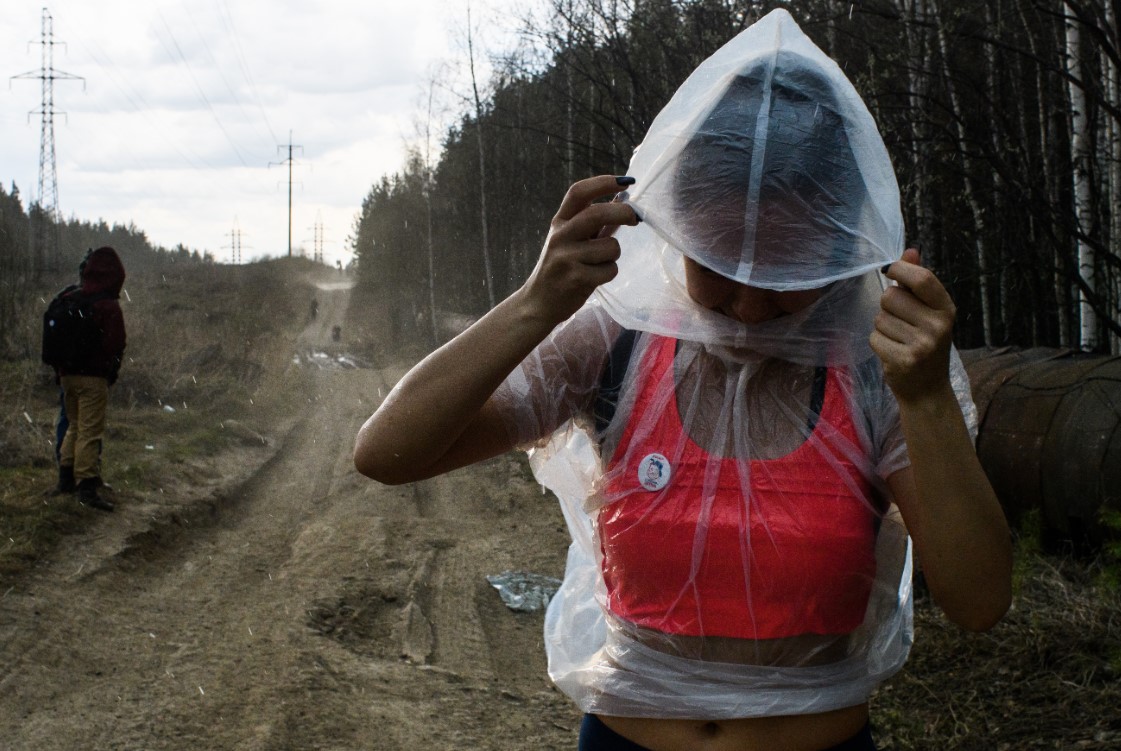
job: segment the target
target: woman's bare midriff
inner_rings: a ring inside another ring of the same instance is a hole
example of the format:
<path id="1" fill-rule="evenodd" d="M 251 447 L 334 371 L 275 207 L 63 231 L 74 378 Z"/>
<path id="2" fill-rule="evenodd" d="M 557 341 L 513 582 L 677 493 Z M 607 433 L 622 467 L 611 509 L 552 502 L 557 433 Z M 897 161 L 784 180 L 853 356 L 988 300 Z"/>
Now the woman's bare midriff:
<path id="1" fill-rule="evenodd" d="M 712 721 L 599 716 L 605 725 L 632 741 L 653 751 L 822 751 L 856 735 L 868 721 L 868 704 L 854 706 L 823 713 L 806 715 L 766 717 Z"/>

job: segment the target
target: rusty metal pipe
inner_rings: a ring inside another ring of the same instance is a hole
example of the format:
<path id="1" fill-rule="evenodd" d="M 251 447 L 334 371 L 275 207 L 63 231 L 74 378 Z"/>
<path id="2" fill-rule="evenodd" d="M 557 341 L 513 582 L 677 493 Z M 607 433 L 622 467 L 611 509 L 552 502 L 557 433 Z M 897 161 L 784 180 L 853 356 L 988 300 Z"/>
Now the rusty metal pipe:
<path id="1" fill-rule="evenodd" d="M 979 413 L 978 456 L 1013 526 L 1031 509 L 1039 509 L 1045 540 L 1072 543 L 1076 549 L 1096 549 L 1111 533 L 1100 520 L 1103 509 L 1121 510 L 1121 357 L 1083 355 L 1062 349 L 1036 348 L 1024 350 L 1006 348 L 961 351 Z"/>

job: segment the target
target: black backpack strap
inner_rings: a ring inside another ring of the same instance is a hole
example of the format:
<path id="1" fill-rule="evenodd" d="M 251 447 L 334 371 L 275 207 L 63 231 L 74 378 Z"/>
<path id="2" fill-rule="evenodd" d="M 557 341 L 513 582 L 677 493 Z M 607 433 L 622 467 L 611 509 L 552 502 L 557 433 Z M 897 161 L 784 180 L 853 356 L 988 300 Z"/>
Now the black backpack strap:
<path id="1" fill-rule="evenodd" d="M 593 411 L 597 433 L 604 433 L 614 416 L 620 392 L 637 338 L 638 330 L 624 329 L 616 340 L 609 354 L 609 358 L 602 371 L 597 394 L 593 406 Z"/>

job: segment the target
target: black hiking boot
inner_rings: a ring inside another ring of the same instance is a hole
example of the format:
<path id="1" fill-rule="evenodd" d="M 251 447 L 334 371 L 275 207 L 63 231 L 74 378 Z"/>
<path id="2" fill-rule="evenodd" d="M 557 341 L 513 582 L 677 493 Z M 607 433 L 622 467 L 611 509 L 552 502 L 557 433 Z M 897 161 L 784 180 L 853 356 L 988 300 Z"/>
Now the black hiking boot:
<path id="1" fill-rule="evenodd" d="M 80 502 L 84 505 L 92 508 L 108 512 L 113 512 L 115 507 L 112 502 L 98 495 L 98 489 L 101 484 L 100 478 L 94 477 L 92 478 L 85 478 L 78 482 L 77 487 Z"/>
<path id="2" fill-rule="evenodd" d="M 77 491 L 77 485 L 75 480 L 73 466 L 59 465 L 59 478 L 57 486 L 46 492 L 47 496 L 58 496 L 71 494 Z"/>

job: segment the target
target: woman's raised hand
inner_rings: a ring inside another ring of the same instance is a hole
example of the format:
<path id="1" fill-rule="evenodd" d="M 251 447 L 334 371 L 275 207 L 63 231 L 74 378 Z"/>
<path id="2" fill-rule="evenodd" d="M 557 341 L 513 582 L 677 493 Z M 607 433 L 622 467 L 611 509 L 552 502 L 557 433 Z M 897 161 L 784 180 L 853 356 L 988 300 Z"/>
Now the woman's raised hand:
<path id="1" fill-rule="evenodd" d="M 550 229 L 537 265 L 522 290 L 535 315 L 559 324 L 578 310 L 597 287 L 612 280 L 618 272 L 616 262 L 620 255 L 620 243 L 611 235 L 619 225 L 637 225 L 638 218 L 633 209 L 622 202 L 595 202 L 600 199 L 617 193 L 635 180 L 609 175 L 604 175 L 578 181 L 570 187 L 550 225 Z"/>
<path id="2" fill-rule="evenodd" d="M 925 397 L 943 394 L 949 387 L 949 359 L 956 308 L 945 288 L 934 274 L 920 265 L 919 250 L 912 248 L 906 250 L 901 259 L 885 269 L 885 275 L 899 285 L 886 288 L 881 299 L 881 309 L 876 315 L 870 341 L 872 348 L 882 362 L 887 383 L 900 402 L 920 400 Z"/>

